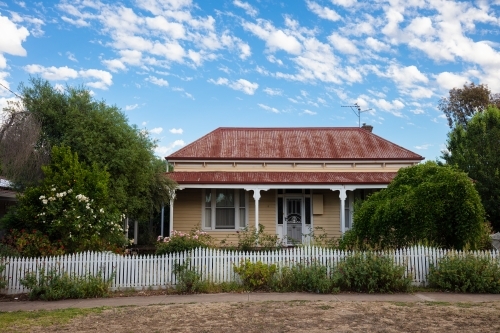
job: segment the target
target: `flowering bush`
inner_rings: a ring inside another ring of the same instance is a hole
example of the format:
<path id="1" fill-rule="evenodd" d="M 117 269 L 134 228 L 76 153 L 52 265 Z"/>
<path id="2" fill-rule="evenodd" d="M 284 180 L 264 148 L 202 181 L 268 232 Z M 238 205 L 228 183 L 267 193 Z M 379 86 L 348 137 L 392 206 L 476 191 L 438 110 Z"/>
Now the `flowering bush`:
<path id="1" fill-rule="evenodd" d="M 109 203 L 108 188 L 109 174 L 95 165 L 89 167 L 79 162 L 77 154 L 73 154 L 68 147 L 54 147 L 52 151 L 52 160 L 50 165 L 42 167 L 45 177 L 43 181 L 39 186 L 27 188 L 19 199 L 19 203 L 14 212 L 3 221 L 5 229 L 18 229 L 36 230 L 46 236 L 51 243 L 60 241 L 68 253 L 90 250 L 98 251 L 103 250 L 115 250 L 125 245 L 125 237 L 121 222 L 125 217 Z"/>
<path id="2" fill-rule="evenodd" d="M 30 232 L 23 229 L 24 230 L 10 230 L 9 234 L 3 240 L 6 245 L 20 253 L 26 257 L 35 257 L 57 255 L 61 255 L 65 254 L 65 250 L 64 246 L 60 240 L 51 242 L 47 236 L 36 230 Z"/>
<path id="3" fill-rule="evenodd" d="M 177 252 L 188 251 L 200 247 L 205 248 L 213 246 L 213 242 L 211 236 L 206 233 L 199 230 L 193 230 L 189 233 L 186 233 L 173 230 L 170 237 L 166 237 L 158 236 L 156 247 L 156 254 L 162 255 L 163 254 L 168 254 Z"/>

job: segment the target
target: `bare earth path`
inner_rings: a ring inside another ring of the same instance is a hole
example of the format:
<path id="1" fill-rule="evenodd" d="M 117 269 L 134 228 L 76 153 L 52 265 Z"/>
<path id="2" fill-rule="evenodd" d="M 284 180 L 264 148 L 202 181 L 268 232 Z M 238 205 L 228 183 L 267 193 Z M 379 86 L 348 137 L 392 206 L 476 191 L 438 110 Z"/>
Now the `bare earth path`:
<path id="1" fill-rule="evenodd" d="M 233 302 L 219 303 L 173 304 L 111 308 L 101 313 L 73 319 L 69 324 L 45 327 L 31 327 L 31 332 L 218 332 L 241 333 L 264 332 L 437 332 L 500 332 L 500 302 L 472 303 L 420 302 L 356 302 L 300 301 Z"/>

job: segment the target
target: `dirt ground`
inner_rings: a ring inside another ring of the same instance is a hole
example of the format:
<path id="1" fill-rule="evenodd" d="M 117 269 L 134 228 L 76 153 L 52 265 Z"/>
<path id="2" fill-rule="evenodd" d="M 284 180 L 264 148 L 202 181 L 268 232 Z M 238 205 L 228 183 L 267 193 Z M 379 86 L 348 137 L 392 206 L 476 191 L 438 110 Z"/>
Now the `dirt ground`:
<path id="1" fill-rule="evenodd" d="M 126 307 L 110 309 L 98 314 L 75 318 L 68 324 L 46 327 L 32 327 L 31 332 L 190 332 L 252 333 L 257 332 L 371 332 L 500 332 L 500 303 L 406 303 L 291 301 L 289 302 L 209 303 L 158 305 L 142 307 Z"/>

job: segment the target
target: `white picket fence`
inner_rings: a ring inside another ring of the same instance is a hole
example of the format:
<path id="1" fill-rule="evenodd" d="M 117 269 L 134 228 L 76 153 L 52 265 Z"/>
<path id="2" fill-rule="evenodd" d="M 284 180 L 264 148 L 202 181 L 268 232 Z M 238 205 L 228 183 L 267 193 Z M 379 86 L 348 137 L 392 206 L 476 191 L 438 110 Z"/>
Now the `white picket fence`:
<path id="1" fill-rule="evenodd" d="M 6 263 L 6 268 L 3 274 L 7 282 L 7 287 L 0 292 L 10 294 L 24 293 L 29 291 L 19 282 L 29 273 L 38 273 L 43 268 L 47 271 L 52 268 L 75 276 L 94 275 L 101 273 L 105 279 L 112 278 L 111 290 L 136 289 L 152 288 L 156 289 L 171 286 L 177 283 L 174 268 L 175 264 L 181 264 L 188 260 L 191 268 L 201 274 L 202 279 L 217 283 L 225 282 L 238 281 L 238 276 L 233 270 L 234 264 L 238 265 L 241 260 L 248 259 L 252 262 L 260 261 L 266 264 L 276 264 L 280 267 L 287 266 L 292 266 L 297 263 L 309 264 L 313 262 L 333 268 L 340 260 L 354 253 L 315 247 L 299 247 L 272 251 L 246 252 L 230 251 L 218 249 L 197 249 L 189 253 L 181 253 L 159 256 L 151 255 L 126 256 L 109 253 L 100 253 L 88 252 L 61 256 L 37 258 L 0 258 L 0 263 Z M 439 259 L 451 253 L 458 255 L 463 255 L 467 252 L 453 251 L 418 246 L 399 250 L 379 253 L 393 258 L 395 264 L 406 265 L 406 274 L 413 277 L 413 285 L 425 285 L 430 264 L 436 264 Z M 476 251 L 471 253 L 477 256 L 493 259 L 499 259 L 498 251 Z"/>

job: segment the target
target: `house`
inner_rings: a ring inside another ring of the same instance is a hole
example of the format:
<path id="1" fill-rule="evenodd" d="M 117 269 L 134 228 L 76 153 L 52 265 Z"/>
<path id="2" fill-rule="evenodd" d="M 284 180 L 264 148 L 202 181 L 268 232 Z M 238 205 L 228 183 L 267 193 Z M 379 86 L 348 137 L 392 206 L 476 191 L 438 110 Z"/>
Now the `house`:
<path id="1" fill-rule="evenodd" d="M 352 227 L 353 202 L 357 198 L 363 199 L 372 192 L 387 187 L 400 168 L 418 164 L 423 157 L 384 139 L 372 133 L 372 126 L 363 125 L 363 127 L 299 128 L 218 128 L 167 157 L 167 165 L 174 168 L 167 175 L 179 184 L 170 203 L 170 222 L 169 233 L 173 230 L 188 232 L 197 226 L 217 239 L 227 239 L 234 242 L 237 238 L 237 231 L 246 226 L 263 224 L 267 233 L 276 233 L 286 244 L 308 242 L 308 236 L 315 227 L 322 227 L 330 237 L 339 237 Z"/>

